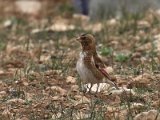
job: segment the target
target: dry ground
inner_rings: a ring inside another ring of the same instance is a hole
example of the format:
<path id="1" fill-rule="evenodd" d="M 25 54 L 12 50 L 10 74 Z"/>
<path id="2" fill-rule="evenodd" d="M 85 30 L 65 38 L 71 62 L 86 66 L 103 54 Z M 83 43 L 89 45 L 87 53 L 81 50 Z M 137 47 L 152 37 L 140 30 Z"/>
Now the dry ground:
<path id="1" fill-rule="evenodd" d="M 151 116 L 151 120 L 157 118 L 159 120 L 158 113 L 160 109 L 160 26 L 160 16 L 156 13 L 152 11 L 149 11 L 143 15 L 127 16 L 120 20 L 113 19 L 109 20 L 104 20 L 97 22 L 90 22 L 86 16 L 74 15 L 71 6 L 67 4 L 63 4 L 54 9 L 52 14 L 52 8 L 48 7 L 50 13 L 43 12 L 43 15 L 38 14 L 28 15 L 17 12 L 12 12 L 8 11 L 0 16 L 0 120 L 40 120 L 47 119 L 51 120 L 55 119 L 66 120 L 74 120 L 78 119 L 93 120 L 134 120 L 146 120 L 147 116 Z M 125 86 L 134 90 L 135 94 L 133 95 L 126 95 L 125 93 L 120 95 L 104 95 L 103 93 L 95 94 L 84 94 L 80 89 L 80 80 L 75 68 L 77 58 L 80 51 L 80 45 L 75 41 L 75 37 L 83 33 L 93 33 L 97 40 L 97 48 L 107 66 L 110 66 L 111 72 L 117 79 L 116 81 L 119 86 Z M 66 6 L 65 9 L 60 9 L 62 6 Z M 145 111 L 146 113 L 138 114 Z M 134 117 L 139 114 L 137 118 Z"/>

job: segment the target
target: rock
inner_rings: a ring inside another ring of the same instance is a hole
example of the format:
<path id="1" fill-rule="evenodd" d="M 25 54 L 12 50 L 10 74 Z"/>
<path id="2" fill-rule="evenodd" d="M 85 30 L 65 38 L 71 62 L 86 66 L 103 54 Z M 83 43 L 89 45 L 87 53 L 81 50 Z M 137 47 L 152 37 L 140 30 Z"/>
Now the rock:
<path id="1" fill-rule="evenodd" d="M 134 95 L 135 93 L 132 89 L 128 89 L 125 87 L 119 87 L 119 89 L 118 91 L 115 87 L 111 87 L 109 84 L 105 83 L 94 84 L 93 83 L 92 88 L 91 85 L 90 83 L 86 84 L 84 86 L 86 90 L 86 92 L 89 92 L 89 89 L 91 93 L 101 92 L 105 94 L 106 95 L 111 94 L 116 95 L 120 95 L 124 93 L 127 95 L 131 95 L 130 94 Z M 91 89 L 89 88 L 91 87 Z"/>
<path id="2" fill-rule="evenodd" d="M 135 95 L 135 93 L 132 89 L 128 89 L 125 87 L 119 87 L 119 90 L 113 90 L 110 92 L 114 95 L 120 95 L 124 93 L 126 95 Z"/>
<path id="3" fill-rule="evenodd" d="M 7 28 L 12 26 L 13 23 L 12 20 L 9 19 L 7 20 L 3 23 L 3 26 Z"/>

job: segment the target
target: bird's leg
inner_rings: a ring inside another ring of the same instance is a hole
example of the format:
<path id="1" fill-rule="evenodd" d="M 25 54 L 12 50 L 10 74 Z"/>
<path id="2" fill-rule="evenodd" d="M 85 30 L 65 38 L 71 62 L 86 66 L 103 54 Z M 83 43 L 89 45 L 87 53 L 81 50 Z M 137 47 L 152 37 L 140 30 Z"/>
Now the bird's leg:
<path id="1" fill-rule="evenodd" d="M 93 83 L 91 83 L 90 82 L 91 86 L 87 86 L 89 90 L 89 93 L 93 92 L 92 89 L 92 88 L 94 84 Z M 97 87 L 95 93 L 98 93 L 99 88 L 100 84 L 98 83 L 97 82 Z"/>
<path id="2" fill-rule="evenodd" d="M 90 94 L 93 84 L 92 83 L 88 84 L 87 82 L 86 91 L 87 92 L 89 92 Z"/>
<path id="3" fill-rule="evenodd" d="M 92 82 L 91 84 L 90 82 L 91 86 L 89 88 L 89 93 L 91 93 L 91 90 L 93 86 Z"/>
<path id="4" fill-rule="evenodd" d="M 96 95 L 98 92 L 100 84 L 98 82 L 97 84 Z"/>
<path id="5" fill-rule="evenodd" d="M 86 94 L 87 88 L 85 88 L 82 84 L 81 90 L 84 94 L 85 92 Z"/>

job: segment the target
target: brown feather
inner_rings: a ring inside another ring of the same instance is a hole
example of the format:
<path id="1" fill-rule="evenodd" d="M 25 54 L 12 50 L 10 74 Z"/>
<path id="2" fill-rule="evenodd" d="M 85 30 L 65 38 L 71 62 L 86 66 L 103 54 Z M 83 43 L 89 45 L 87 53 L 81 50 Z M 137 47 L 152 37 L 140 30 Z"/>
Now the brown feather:
<path id="1" fill-rule="evenodd" d="M 118 89 L 117 85 L 111 81 L 110 82 L 111 78 L 105 69 L 105 65 L 98 55 L 96 51 L 95 40 L 95 38 L 90 34 L 84 34 L 78 38 L 78 40 L 81 44 L 82 46 L 82 52 L 80 53 L 80 57 L 77 63 L 77 70 L 81 78 L 85 83 L 88 82 L 94 84 L 94 83 L 98 83 L 103 82 L 103 78 L 107 78 L 105 82 L 111 85 L 116 87 Z"/>

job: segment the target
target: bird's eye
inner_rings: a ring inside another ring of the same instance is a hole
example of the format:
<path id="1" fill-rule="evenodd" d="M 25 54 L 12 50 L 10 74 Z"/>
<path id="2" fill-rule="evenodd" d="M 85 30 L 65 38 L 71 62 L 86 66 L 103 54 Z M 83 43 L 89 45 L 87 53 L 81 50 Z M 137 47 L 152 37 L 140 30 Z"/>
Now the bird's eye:
<path id="1" fill-rule="evenodd" d="M 81 39 L 85 40 L 87 38 L 85 36 L 81 36 Z"/>

